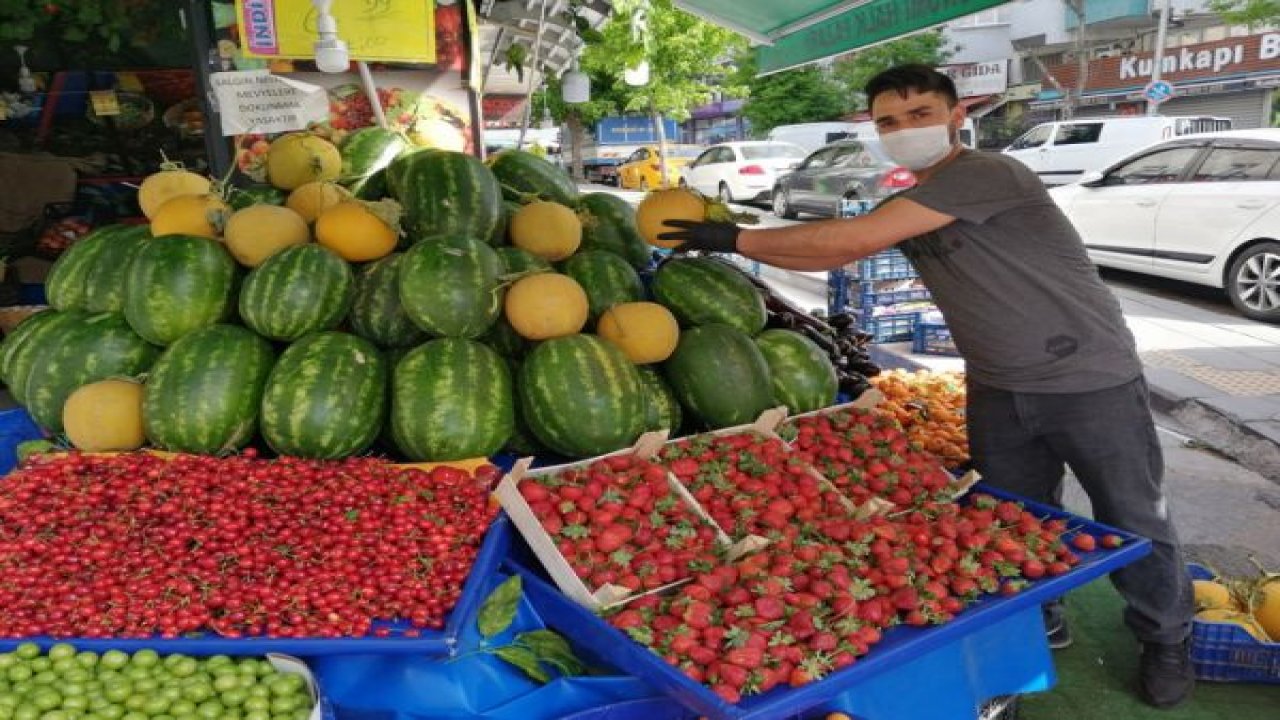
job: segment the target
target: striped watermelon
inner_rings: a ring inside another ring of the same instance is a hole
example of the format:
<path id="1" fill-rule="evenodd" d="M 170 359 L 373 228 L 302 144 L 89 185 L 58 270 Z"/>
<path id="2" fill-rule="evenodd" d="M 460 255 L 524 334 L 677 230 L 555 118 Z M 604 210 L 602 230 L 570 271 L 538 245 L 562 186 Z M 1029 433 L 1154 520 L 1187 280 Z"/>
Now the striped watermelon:
<path id="1" fill-rule="evenodd" d="M 378 349 L 367 340 L 341 332 L 321 332 L 306 336 L 288 347 L 281 355 L 268 377 L 261 402 L 261 431 L 268 444 L 279 453 L 308 458 L 333 459 L 346 457 L 366 450 L 379 435 L 385 410 L 388 372 L 386 362 Z"/>
<path id="2" fill-rule="evenodd" d="M 246 187 L 233 189 L 228 200 L 228 205 L 234 210 L 244 209 L 256 204 L 285 205 L 287 198 L 287 192 L 268 184 L 257 184 Z"/>
<path id="3" fill-rule="evenodd" d="M 499 221 L 493 233 L 489 239 L 489 243 L 495 247 L 508 245 L 509 241 L 508 232 L 512 219 L 522 206 L 518 202 L 503 200 L 499 217 Z"/>
<path id="4" fill-rule="evenodd" d="M 448 236 L 417 244 L 406 252 L 399 268 L 399 288 L 401 303 L 412 321 L 427 332 L 437 336 L 475 338 L 486 333 L 500 312 L 500 279 L 503 268 L 501 259 L 493 249 L 481 241 L 463 236 Z"/>
<path id="5" fill-rule="evenodd" d="M 683 420 L 681 407 L 671 388 L 655 368 L 646 366 L 641 366 L 637 368 L 644 389 L 646 404 L 646 418 L 644 432 L 669 430 L 672 435 L 678 434 Z"/>
<path id="6" fill-rule="evenodd" d="M 578 194 L 576 184 L 566 172 L 546 159 L 525 151 L 510 149 L 493 154 L 486 162 L 501 185 L 503 194 L 510 200 L 519 200 L 521 195 L 530 194 L 571 207 L 577 206 Z"/>
<path id="7" fill-rule="evenodd" d="M 267 341 L 245 328 L 231 325 L 214 325 L 188 334 L 171 345 L 156 362 L 145 386 L 143 412 L 146 437 L 157 447 L 174 451 L 210 454 L 229 452 L 243 447 L 254 436 L 264 386 L 274 363 L 274 353 Z"/>
<path id="8" fill-rule="evenodd" d="M 741 271 L 725 262 L 711 258 L 698 257 L 694 258 L 674 258 L 662 264 L 655 274 L 652 290 L 656 300 L 670 309 L 684 326 L 697 326 L 718 323 L 726 324 L 750 335 L 758 334 L 766 325 L 767 315 L 763 297 L 749 278 Z"/>
<path id="9" fill-rule="evenodd" d="M 490 347 L 504 357 L 509 358 L 522 357 L 529 348 L 530 341 L 519 335 L 510 324 L 505 317 L 500 316 L 489 330 L 479 338 L 480 342 Z"/>
<path id="10" fill-rule="evenodd" d="M 581 285 L 588 298 L 590 316 L 593 322 L 606 310 L 616 304 L 645 300 L 645 290 L 639 275 L 626 260 L 610 252 L 597 250 L 577 253 L 563 262 L 563 272 Z"/>
<path id="11" fill-rule="evenodd" d="M 46 293 L 50 305 L 58 310 L 80 309 L 89 310 L 89 295 L 96 287 L 90 283 L 90 275 L 105 264 L 119 264 L 140 239 L 148 236 L 147 226 L 108 225 L 97 229 L 71 246 L 58 259 L 51 268 L 45 282 Z M 101 295 L 110 291 L 119 292 L 123 290 L 123 279 L 117 279 L 109 285 L 96 290 Z M 106 255 L 106 262 L 99 262 Z"/>
<path id="12" fill-rule="evenodd" d="M 21 321 L 0 343 L 0 381 L 7 386 L 12 387 L 11 374 L 15 359 L 23 350 L 42 327 L 61 314 L 56 310 L 46 309 L 29 316 Z"/>
<path id="13" fill-rule="evenodd" d="M 645 395 L 636 368 L 621 351 L 606 341 L 591 335 L 571 335 L 542 342 L 524 359 L 518 384 L 521 414 L 533 435 L 550 449 L 567 456 L 582 457 L 598 455 L 631 445 L 645 427 Z"/>
<path id="14" fill-rule="evenodd" d="M 582 250 L 604 250 L 622 257 L 638 270 L 646 268 L 650 262 L 653 249 L 643 238 L 636 227 L 635 210 L 626 200 L 609 193 L 589 193 L 582 196 L 579 207 L 589 216 L 583 223 Z"/>
<path id="15" fill-rule="evenodd" d="M 113 377 L 131 377 L 149 370 L 159 354 L 159 349 L 145 341 L 132 330 L 122 315 L 115 313 L 104 313 L 87 317 L 69 326 L 66 331 L 52 338 L 36 351 L 26 386 L 26 406 L 37 423 L 51 432 L 60 433 L 63 427 L 62 420 L 63 405 L 70 394 L 83 385 Z"/>
<path id="16" fill-rule="evenodd" d="M 494 234 L 501 212 L 501 191 L 497 181 L 483 162 L 465 153 L 438 150 L 405 154 L 394 160 L 387 170 L 389 187 L 394 197 L 404 207 L 404 226 L 411 241 L 417 243 L 436 236 L 459 235 L 487 240 Z"/>
<path id="17" fill-rule="evenodd" d="M 234 290 L 237 277 L 237 265 L 220 242 L 202 237 L 179 235 L 168 235 L 159 240 L 145 242 L 135 255 L 128 274 L 124 300 L 124 313 L 129 323 L 140 336 L 157 345 L 167 345 L 189 333 L 224 320 L 234 308 Z"/>
<path id="18" fill-rule="evenodd" d="M 85 279 L 85 309 L 93 313 L 120 313 L 124 311 L 126 291 L 129 273 L 134 259 L 145 243 L 152 240 L 147 226 L 139 226 L 115 235 L 105 246 L 88 272 Z"/>
<path id="19" fill-rule="evenodd" d="M 30 380 L 38 365 L 51 350 L 60 347 L 90 315 L 84 311 L 74 310 L 63 312 L 52 310 L 40 314 L 44 317 L 34 326 L 20 343 L 15 344 L 12 354 L 7 357 L 6 380 L 11 395 L 21 405 L 28 406 Z"/>
<path id="20" fill-rule="evenodd" d="M 664 375 L 684 408 L 705 425 L 712 429 L 739 425 L 751 422 L 763 411 L 775 405 L 767 362 L 760 350 L 748 335 L 735 328 L 720 324 L 709 324 L 682 332 L 676 351 L 663 365 Z"/>
<path id="21" fill-rule="evenodd" d="M 761 351 L 769 367 L 773 394 L 778 403 L 787 406 L 791 413 L 803 413 L 830 406 L 835 402 L 838 391 L 838 380 L 835 368 L 827 354 L 814 342 L 801 334 L 786 329 L 771 329 L 763 332 L 755 338 L 755 342 Z"/>
<path id="22" fill-rule="evenodd" d="M 514 416 L 512 380 L 505 360 L 490 348 L 476 341 L 459 338 L 445 338 L 431 341 L 411 351 L 396 367 L 392 387 L 391 423 L 393 439 L 407 458 L 418 461 L 448 461 L 489 455 L 500 449 L 513 432 Z"/>
<path id="23" fill-rule="evenodd" d="M 550 262 L 525 250 L 511 246 L 503 246 L 495 249 L 503 262 L 505 274 L 510 275 L 553 270 Z"/>
<path id="24" fill-rule="evenodd" d="M 249 273 L 240 292 L 239 309 L 244 324 L 262 336 L 276 340 L 293 341 L 311 332 L 333 328 L 345 318 L 352 305 L 354 279 L 350 266 L 333 252 L 320 245 L 306 244 L 290 247 L 273 255 Z"/>
<path id="25" fill-rule="evenodd" d="M 385 184 L 384 176 L 377 175 L 410 146 L 407 139 L 400 133 L 376 126 L 372 126 L 355 130 L 344 139 L 340 147 L 342 166 L 339 181 L 358 197 L 371 191 L 370 184 Z"/>
<path id="26" fill-rule="evenodd" d="M 354 298 L 349 318 L 352 332 L 384 348 L 409 347 L 423 343 L 429 337 L 409 319 L 400 301 L 398 281 L 399 264 L 403 256 L 397 253 L 365 265 L 355 275 Z"/>

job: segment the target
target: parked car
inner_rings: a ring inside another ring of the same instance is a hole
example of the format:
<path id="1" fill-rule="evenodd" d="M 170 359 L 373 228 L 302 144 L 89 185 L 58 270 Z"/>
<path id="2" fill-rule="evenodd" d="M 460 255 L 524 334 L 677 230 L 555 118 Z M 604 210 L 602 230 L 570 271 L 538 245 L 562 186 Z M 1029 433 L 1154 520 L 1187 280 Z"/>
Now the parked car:
<path id="1" fill-rule="evenodd" d="M 839 215 L 841 205 L 844 200 L 878 202 L 892 194 L 915 185 L 915 177 L 912 172 L 899 166 L 890 159 L 879 140 L 839 140 L 811 154 L 793 171 L 780 177 L 773 190 L 772 198 L 774 214 L 784 218 L 794 218 L 800 212 L 832 217 Z"/>
<path id="2" fill-rule="evenodd" d="M 1080 183 L 1053 189 L 1049 192 L 1079 230 L 1091 258 L 1099 265 L 1176 279 L 1224 289 L 1234 306 L 1249 318 L 1280 323 L 1280 129 L 1260 129 L 1191 135 L 1150 146 L 1100 172 L 1087 175 Z"/>
<path id="3" fill-rule="evenodd" d="M 618 167 L 619 188 L 646 190 L 662 187 L 675 187 L 681 178 L 681 169 L 702 151 L 701 146 L 691 145 L 667 144 L 666 157 L 667 172 L 666 181 L 662 181 L 658 145 L 643 146 L 635 151 Z"/>
<path id="4" fill-rule="evenodd" d="M 1002 151 L 1019 160 L 1036 172 L 1047 185 L 1065 184 L 1079 180 L 1085 172 L 1100 170 L 1132 152 L 1157 142 L 1191 134 L 1231 130 L 1232 122 L 1229 118 L 1203 116 L 1185 117 L 1112 117 L 1043 123 L 1034 127 Z"/>
<path id="5" fill-rule="evenodd" d="M 776 126 L 769 131 L 767 139 L 774 142 L 789 142 L 800 146 L 808 152 L 813 152 L 833 142 L 844 139 L 876 136 L 876 128 L 873 122 L 816 122 Z"/>
<path id="6" fill-rule="evenodd" d="M 684 169 L 681 183 L 710 196 L 717 196 L 725 202 L 768 202 L 778 176 L 798 165 L 807 153 L 799 146 L 791 143 L 763 141 L 740 141 L 723 143 L 709 147 Z"/>

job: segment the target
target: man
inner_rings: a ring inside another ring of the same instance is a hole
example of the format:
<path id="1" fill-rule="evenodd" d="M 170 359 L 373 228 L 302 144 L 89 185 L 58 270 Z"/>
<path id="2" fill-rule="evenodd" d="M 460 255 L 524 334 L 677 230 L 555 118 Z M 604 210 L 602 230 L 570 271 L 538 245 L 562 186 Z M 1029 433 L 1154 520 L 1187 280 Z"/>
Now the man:
<path id="1" fill-rule="evenodd" d="M 1011 157 L 967 150 L 956 140 L 964 115 L 951 79 L 926 66 L 902 66 L 885 71 L 868 82 L 867 94 L 882 143 L 892 159 L 915 172 L 919 183 L 864 216 L 771 229 L 741 230 L 732 224 L 671 221 L 663 239 L 684 241 L 679 250 L 733 252 L 782 268 L 807 271 L 834 269 L 897 244 L 914 264 L 945 317 L 968 369 L 968 430 L 975 464 L 986 481 L 1036 501 L 1054 504 L 1061 492 L 1065 466 L 1070 466 L 1089 496 L 1097 519 L 1152 539 L 1153 554 L 1113 574 L 1113 582 L 1127 602 L 1125 619 L 1141 644 L 1139 694 L 1147 703 L 1163 709 L 1181 704 L 1194 689 L 1188 647 L 1193 595 L 1161 486 L 1163 465 L 1139 358 L 1119 306 L 1090 263 L 1078 234 L 1033 173 Z M 1045 614 L 1054 645 L 1070 644 L 1059 606 L 1050 605 Z"/>

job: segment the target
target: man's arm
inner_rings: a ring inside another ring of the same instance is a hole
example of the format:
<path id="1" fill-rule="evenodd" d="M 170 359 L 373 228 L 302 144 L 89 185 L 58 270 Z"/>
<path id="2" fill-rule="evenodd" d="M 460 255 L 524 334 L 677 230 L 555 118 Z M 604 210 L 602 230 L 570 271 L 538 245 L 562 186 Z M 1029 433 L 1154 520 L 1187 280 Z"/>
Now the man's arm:
<path id="1" fill-rule="evenodd" d="M 742 231 L 737 238 L 737 249 L 740 254 L 760 262 L 791 270 L 810 271 L 834 269 L 892 246 L 906 239 L 933 231 L 952 223 L 956 218 L 928 208 L 909 199 L 901 198 L 886 203 L 868 215 L 851 218 L 794 225 L 785 227 Z"/>

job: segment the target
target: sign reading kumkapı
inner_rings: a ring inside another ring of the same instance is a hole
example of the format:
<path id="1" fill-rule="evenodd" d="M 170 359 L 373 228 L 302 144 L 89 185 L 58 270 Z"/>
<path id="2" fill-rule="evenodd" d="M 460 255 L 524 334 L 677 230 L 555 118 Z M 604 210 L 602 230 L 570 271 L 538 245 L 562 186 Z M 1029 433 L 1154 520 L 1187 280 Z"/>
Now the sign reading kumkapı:
<path id="1" fill-rule="evenodd" d="M 1248 56 L 1246 43 L 1241 42 L 1232 45 L 1206 49 L 1182 48 L 1177 52 L 1171 51 L 1162 58 L 1161 71 L 1164 76 L 1183 72 L 1204 71 L 1219 73 L 1256 59 Z M 1126 57 L 1120 61 L 1119 76 L 1121 80 L 1149 77 L 1153 74 L 1155 63 L 1153 58 Z M 1280 58 L 1280 33 L 1262 34 L 1256 49 L 1257 60 L 1264 61 Z"/>

